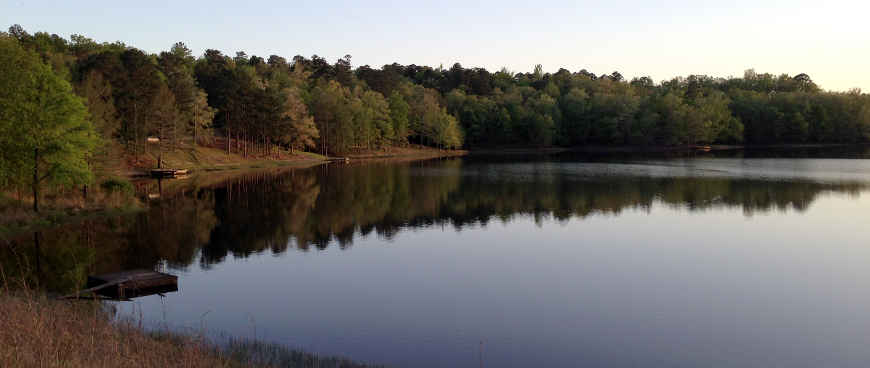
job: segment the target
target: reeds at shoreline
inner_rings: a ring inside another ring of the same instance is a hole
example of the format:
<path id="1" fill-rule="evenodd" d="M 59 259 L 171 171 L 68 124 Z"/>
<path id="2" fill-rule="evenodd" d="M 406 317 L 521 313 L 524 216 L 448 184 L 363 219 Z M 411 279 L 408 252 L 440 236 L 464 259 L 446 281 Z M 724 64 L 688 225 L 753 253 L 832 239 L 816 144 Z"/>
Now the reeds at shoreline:
<path id="1" fill-rule="evenodd" d="M 145 331 L 140 321 L 113 318 L 111 310 L 100 301 L 58 300 L 26 287 L 11 288 L 8 284 L 0 282 L 0 362 L 3 367 L 68 367 L 72 368 L 99 367 L 277 367 L 364 368 L 372 366 L 332 357 L 322 357 L 275 344 L 254 340 L 230 338 L 223 344 L 214 344 L 201 335 L 178 333 L 167 330 Z"/>

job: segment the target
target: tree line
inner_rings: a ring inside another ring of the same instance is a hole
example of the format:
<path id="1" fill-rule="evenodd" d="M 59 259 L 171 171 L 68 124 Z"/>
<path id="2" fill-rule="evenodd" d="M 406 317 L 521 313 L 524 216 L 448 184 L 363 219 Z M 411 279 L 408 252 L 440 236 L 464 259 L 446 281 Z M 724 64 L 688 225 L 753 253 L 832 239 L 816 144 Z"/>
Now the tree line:
<path id="1" fill-rule="evenodd" d="M 463 67 L 458 63 L 449 68 L 392 64 L 377 69 L 366 65 L 354 68 L 348 55 L 332 63 L 318 56 L 285 58 L 274 54 L 266 58 L 237 51 L 233 57 L 211 48 L 196 58 L 184 43 L 176 43 L 168 50 L 154 55 L 120 42 L 101 43 L 77 34 L 67 39 L 45 32 L 29 33 L 16 24 L 0 35 L 3 58 L 0 72 L 5 91 L 0 92 L 0 132 L 4 138 L 0 187 L 88 181 L 90 166 L 114 144 L 135 155 L 148 151 L 147 137 L 159 137 L 161 151 L 192 144 L 210 144 L 238 154 L 269 156 L 282 149 L 312 151 L 330 155 L 416 144 L 448 149 L 464 147 L 621 145 L 668 146 L 708 144 L 861 143 L 870 139 L 870 96 L 856 89 L 848 92 L 824 92 L 806 74 L 778 76 L 747 71 L 742 77 L 722 78 L 694 75 L 655 83 L 649 76 L 626 80 L 619 72 L 597 75 L 586 70 L 545 73 L 540 65 L 526 73 Z"/>
<path id="2" fill-rule="evenodd" d="M 469 145 L 525 144 L 574 146 L 601 145 L 673 146 L 680 145 L 717 144 L 860 143 L 870 139 L 870 96 L 855 90 L 843 93 L 821 91 L 805 73 L 796 76 L 759 74 L 749 69 L 742 78 L 715 78 L 695 75 L 656 83 L 646 77 L 625 80 L 618 72 L 600 76 L 584 71 L 573 73 L 563 69 L 554 74 L 542 74 L 539 67 L 532 74 L 514 74 L 503 70 L 479 83 L 473 77 L 486 71 L 464 71 L 457 63 L 446 75 L 462 75 L 453 79 L 464 81 L 455 88 L 450 78 L 441 79 L 448 108 L 462 123 Z"/>
<path id="3" fill-rule="evenodd" d="M 457 120 L 447 112 L 437 91 L 409 84 L 389 95 L 383 95 L 367 87 L 353 72 L 349 55 L 324 68 L 325 60 L 315 56 L 310 60 L 298 56 L 291 61 L 274 54 L 267 59 L 238 52 L 232 57 L 210 48 L 200 57 L 195 57 L 184 43 L 176 43 L 167 51 L 152 55 L 119 42 L 102 43 L 74 34 L 69 40 L 42 32 L 30 34 L 16 24 L 4 37 L 13 41 L 26 51 L 35 53 L 61 78 L 66 80 L 86 103 L 92 124 L 102 137 L 119 142 L 132 153 L 145 151 L 145 137 L 158 136 L 164 149 L 173 149 L 184 143 L 210 141 L 216 133 L 225 139 L 227 150 L 247 155 L 252 152 L 268 152 L 279 147 L 294 150 L 313 150 L 326 154 L 378 149 L 405 144 L 410 140 L 441 148 L 457 148 L 463 145 L 462 133 Z"/>

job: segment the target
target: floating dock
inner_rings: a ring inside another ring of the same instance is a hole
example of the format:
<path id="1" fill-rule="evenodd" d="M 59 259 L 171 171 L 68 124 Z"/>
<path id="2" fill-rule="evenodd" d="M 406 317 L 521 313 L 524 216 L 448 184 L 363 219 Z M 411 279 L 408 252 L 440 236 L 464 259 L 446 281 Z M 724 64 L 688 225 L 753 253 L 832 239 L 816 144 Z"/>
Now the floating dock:
<path id="1" fill-rule="evenodd" d="M 184 169 L 171 169 L 161 168 L 159 169 L 151 169 L 150 172 L 151 177 L 156 178 L 172 178 L 180 176 L 188 175 L 188 170 Z"/>
<path id="2" fill-rule="evenodd" d="M 90 291 L 102 296 L 114 299 L 126 299 L 170 292 L 178 291 L 178 277 L 164 273 L 148 270 L 131 270 L 88 277 L 87 286 L 89 288 L 82 292 Z"/>

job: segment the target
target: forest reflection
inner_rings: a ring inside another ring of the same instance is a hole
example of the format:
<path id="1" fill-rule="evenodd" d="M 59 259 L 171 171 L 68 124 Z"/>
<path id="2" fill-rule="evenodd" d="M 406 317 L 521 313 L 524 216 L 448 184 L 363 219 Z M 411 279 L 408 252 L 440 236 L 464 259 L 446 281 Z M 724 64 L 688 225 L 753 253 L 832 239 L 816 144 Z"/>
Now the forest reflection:
<path id="1" fill-rule="evenodd" d="M 693 211 L 738 207 L 746 216 L 765 211 L 804 211 L 824 192 L 856 195 L 868 187 L 862 182 L 841 183 L 704 177 L 655 177 L 632 175 L 563 175 L 529 166 L 519 175 L 504 175 L 505 164 L 477 163 L 454 159 L 405 163 L 344 165 L 250 173 L 225 179 L 213 176 L 202 179 L 139 183 L 138 189 L 143 199 L 158 192 L 160 199 L 148 201 L 147 211 L 131 216 L 94 220 L 5 241 L 8 245 L 0 248 L 0 261 L 7 275 L 21 274 L 51 290 L 64 291 L 80 287 L 87 274 L 142 268 L 185 269 L 192 266 L 208 268 L 230 257 L 243 257 L 266 251 L 278 254 L 293 249 L 306 251 L 334 246 L 343 249 L 352 245 L 357 236 L 374 234 L 388 240 L 405 229 L 449 226 L 459 231 L 469 226 L 484 226 L 493 221 L 508 223 L 518 217 L 531 217 L 538 221 L 566 221 L 602 214 L 616 215 L 625 210 L 650 211 L 655 204 Z"/>

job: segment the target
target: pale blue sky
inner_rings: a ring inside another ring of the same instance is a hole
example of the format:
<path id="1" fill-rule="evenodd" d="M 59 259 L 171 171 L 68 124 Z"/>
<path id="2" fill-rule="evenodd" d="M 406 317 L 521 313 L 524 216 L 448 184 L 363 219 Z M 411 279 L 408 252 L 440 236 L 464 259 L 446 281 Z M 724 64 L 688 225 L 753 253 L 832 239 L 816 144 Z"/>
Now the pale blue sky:
<path id="1" fill-rule="evenodd" d="M 808 74 L 826 90 L 845 90 L 856 86 L 870 93 L 870 28 L 866 24 L 870 7 L 866 1 L 772 1 L 636 1 L 615 0 L 603 2 L 539 1 L 448 1 L 422 3 L 410 1 L 212 1 L 70 1 L 0 0 L 0 27 L 18 23 L 31 32 L 42 30 L 68 37 L 75 32 L 102 41 L 118 40 L 153 53 L 167 49 L 176 41 L 183 41 L 198 54 L 210 47 L 232 54 L 239 50 L 265 57 L 273 53 L 287 57 L 317 54 L 331 61 L 350 53 L 354 66 L 368 64 L 374 67 L 393 62 L 448 67 L 457 61 L 466 67 L 482 66 L 493 71 L 505 66 L 514 71 L 530 71 L 538 62 L 551 73 L 561 67 L 574 71 L 585 68 L 600 75 L 617 70 L 627 77 L 647 75 L 658 81 L 680 75 L 742 76 L 744 69 L 754 68 L 759 72 Z"/>

